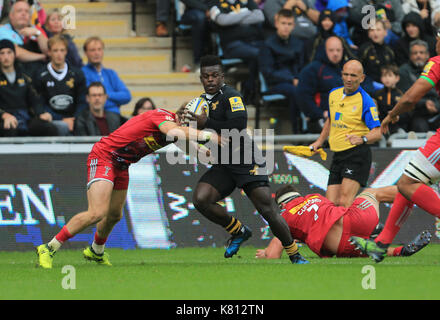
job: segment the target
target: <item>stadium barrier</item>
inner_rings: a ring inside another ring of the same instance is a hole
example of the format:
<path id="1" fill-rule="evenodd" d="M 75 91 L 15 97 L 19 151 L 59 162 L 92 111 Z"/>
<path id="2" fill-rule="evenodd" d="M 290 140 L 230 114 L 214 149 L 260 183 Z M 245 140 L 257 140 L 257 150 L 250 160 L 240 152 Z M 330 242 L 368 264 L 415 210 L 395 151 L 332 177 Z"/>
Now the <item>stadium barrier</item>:
<path id="1" fill-rule="evenodd" d="M 73 215 L 87 209 L 86 188 L 86 158 L 93 144 L 100 137 L 64 137 L 32 140 L 33 143 L 24 142 L 27 138 L 14 138 L 15 140 L 0 140 L 0 250 L 32 250 L 34 246 L 50 240 Z M 140 248 L 209 247 L 222 247 L 228 237 L 225 231 L 208 221 L 196 211 L 192 203 L 192 192 L 198 180 L 207 168 L 202 164 L 187 164 L 170 165 L 164 151 L 144 158 L 130 167 L 130 184 L 123 218 L 116 226 L 108 240 L 107 246 L 128 249 Z M 317 155 L 310 158 L 302 158 L 276 150 L 274 170 L 269 178 L 273 193 L 281 185 L 294 183 L 302 193 L 325 193 L 331 154 L 325 162 Z M 368 186 L 379 187 L 395 184 L 414 150 L 410 149 L 375 148 Z M 253 235 L 248 244 L 260 247 L 267 245 L 271 238 L 271 232 L 266 222 L 255 210 L 243 192 L 237 190 L 222 202 L 227 211 L 251 227 Z M 432 233 L 434 242 L 440 242 L 440 222 L 416 207 L 396 238 L 396 244 L 408 241 L 425 228 Z M 95 226 L 86 229 L 65 244 L 64 248 L 81 248 L 92 242 Z M 381 222 L 385 221 L 390 205 L 381 205 Z M 165 151 L 173 152 L 177 150 L 170 145 Z"/>

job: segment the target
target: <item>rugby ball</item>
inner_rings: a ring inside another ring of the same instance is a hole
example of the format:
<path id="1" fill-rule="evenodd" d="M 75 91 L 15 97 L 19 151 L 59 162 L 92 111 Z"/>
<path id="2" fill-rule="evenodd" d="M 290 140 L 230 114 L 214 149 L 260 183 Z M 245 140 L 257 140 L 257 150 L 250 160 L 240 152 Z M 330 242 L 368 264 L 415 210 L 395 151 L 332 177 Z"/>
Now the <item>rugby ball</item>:
<path id="1" fill-rule="evenodd" d="M 199 97 L 192 99 L 185 107 L 185 109 L 192 112 L 197 115 L 199 115 L 203 113 L 203 112 L 207 114 L 208 116 L 209 111 L 209 107 L 208 103 L 205 99 L 201 97 Z"/>

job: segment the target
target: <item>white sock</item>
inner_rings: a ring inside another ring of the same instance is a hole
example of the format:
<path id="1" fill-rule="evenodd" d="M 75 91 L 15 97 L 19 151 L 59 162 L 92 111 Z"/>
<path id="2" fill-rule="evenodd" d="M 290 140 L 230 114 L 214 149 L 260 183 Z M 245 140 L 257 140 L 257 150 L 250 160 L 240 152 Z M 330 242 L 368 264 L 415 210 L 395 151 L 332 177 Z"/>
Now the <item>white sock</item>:
<path id="1" fill-rule="evenodd" d="M 104 253 L 105 244 L 101 245 L 96 244 L 95 241 L 93 241 L 92 246 L 93 251 L 97 254 L 100 255 Z"/>
<path id="2" fill-rule="evenodd" d="M 61 247 L 62 243 L 55 238 L 57 237 L 54 237 L 48 244 L 49 248 L 53 251 L 56 251 Z"/>

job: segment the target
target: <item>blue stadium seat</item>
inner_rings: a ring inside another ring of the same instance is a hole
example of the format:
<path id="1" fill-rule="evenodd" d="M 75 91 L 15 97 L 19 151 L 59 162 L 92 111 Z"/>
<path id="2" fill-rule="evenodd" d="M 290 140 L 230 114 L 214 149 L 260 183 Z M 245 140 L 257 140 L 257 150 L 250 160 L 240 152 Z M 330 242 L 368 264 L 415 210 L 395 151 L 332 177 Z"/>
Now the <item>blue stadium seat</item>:
<path id="1" fill-rule="evenodd" d="M 260 93 L 259 91 L 260 96 L 255 106 L 256 110 L 255 117 L 255 128 L 259 128 L 260 116 L 261 108 L 266 108 L 272 103 L 277 102 L 281 105 L 287 107 L 287 98 L 282 94 L 277 94 L 271 93 L 266 83 L 266 81 L 262 73 L 260 71 L 259 73 Z M 302 130 L 305 131 L 307 130 L 307 121 L 305 116 L 301 111 L 300 115 L 301 119 Z"/>
<path id="2" fill-rule="evenodd" d="M 270 93 L 263 75 L 260 71 L 259 73 L 259 77 L 260 89 L 259 95 L 260 93 L 260 99 L 258 99 L 258 103 L 256 103 L 255 108 L 256 108 L 255 119 L 255 128 L 259 129 L 261 107 L 262 108 L 266 108 L 271 103 L 275 102 L 279 102 L 284 105 L 288 102 L 285 96 L 281 94 L 276 94 Z"/>

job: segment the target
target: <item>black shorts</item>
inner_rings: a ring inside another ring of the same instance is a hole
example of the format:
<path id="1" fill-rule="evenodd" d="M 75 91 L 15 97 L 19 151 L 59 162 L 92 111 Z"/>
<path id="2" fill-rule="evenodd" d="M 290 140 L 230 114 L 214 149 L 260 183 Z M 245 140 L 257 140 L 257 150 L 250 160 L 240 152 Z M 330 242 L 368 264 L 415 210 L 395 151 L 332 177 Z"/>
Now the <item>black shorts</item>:
<path id="1" fill-rule="evenodd" d="M 268 175 L 255 175 L 255 165 L 213 165 L 201 178 L 198 183 L 202 182 L 212 185 L 220 194 L 222 199 L 229 195 L 237 188 L 242 188 L 248 195 L 254 188 L 262 186 L 269 186 Z"/>
<path id="2" fill-rule="evenodd" d="M 328 181 L 328 185 L 342 184 L 343 178 L 348 178 L 357 181 L 363 187 L 365 187 L 368 181 L 372 160 L 372 155 L 370 147 L 367 145 L 360 145 L 348 150 L 334 153 L 332 163 L 330 169 L 330 173 Z"/>

